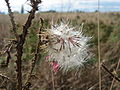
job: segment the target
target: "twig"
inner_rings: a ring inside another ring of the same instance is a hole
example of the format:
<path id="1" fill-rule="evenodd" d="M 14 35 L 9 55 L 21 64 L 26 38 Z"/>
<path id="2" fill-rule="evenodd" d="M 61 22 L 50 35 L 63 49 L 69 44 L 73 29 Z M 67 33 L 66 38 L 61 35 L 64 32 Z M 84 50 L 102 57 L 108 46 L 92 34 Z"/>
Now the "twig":
<path id="1" fill-rule="evenodd" d="M 1 74 L 0 73 L 0 77 L 3 77 L 1 78 L 6 79 L 13 83 L 13 82 L 8 76 Z"/>
<path id="2" fill-rule="evenodd" d="M 120 79 L 108 70 L 108 69 L 104 64 L 100 65 L 102 66 L 104 70 L 108 72 L 111 76 L 112 77 L 119 82 L 120 82 Z"/>
<path id="3" fill-rule="evenodd" d="M 11 56 L 10 51 L 13 45 L 12 43 L 6 52 L 8 56 L 7 57 L 6 65 L 7 67 L 11 58 Z"/>
<path id="4" fill-rule="evenodd" d="M 36 49 L 35 55 L 32 63 L 32 67 L 30 73 L 31 71 L 30 75 L 31 75 L 35 66 L 36 62 L 36 60 L 37 62 L 39 58 L 40 46 L 42 44 L 41 37 L 39 34 L 38 43 Z M 41 21 L 41 26 L 39 32 L 40 35 L 43 28 L 43 19 L 41 18 L 40 17 Z"/>
<path id="5" fill-rule="evenodd" d="M 99 90 L 102 90 L 102 86 L 101 79 L 102 75 L 101 74 L 101 55 L 100 48 L 101 50 L 100 43 L 100 14 L 99 10 L 100 4 L 100 0 L 98 0 L 98 7 L 97 20 L 98 18 L 97 22 L 98 28 L 98 33 L 97 31 L 98 35 L 98 41 L 97 39 L 98 43 L 98 68 L 99 82 Z"/>
<path id="6" fill-rule="evenodd" d="M 52 69 L 51 70 L 52 77 L 50 78 L 52 78 L 52 82 L 53 90 L 55 90 L 55 86 L 54 77 L 54 73 Z"/>
<path id="7" fill-rule="evenodd" d="M 115 81 L 115 78 L 113 78 L 110 88 L 110 90 L 112 90 L 113 85 Z M 120 65 L 120 58 L 117 64 L 117 66 L 115 70 L 116 71 L 117 71 Z"/>
<path id="8" fill-rule="evenodd" d="M 41 37 L 41 35 L 40 36 L 39 34 L 39 36 L 38 41 L 36 48 L 36 50 L 34 58 L 32 61 L 31 68 L 29 73 L 28 78 L 25 83 L 24 87 L 26 90 L 26 86 L 28 86 L 29 81 L 31 78 L 32 73 L 34 69 L 36 62 L 37 60 L 38 62 L 40 50 L 40 45 L 42 44 Z M 38 33 L 41 34 L 42 28 L 43 30 L 43 19 L 41 18 L 40 17 L 41 21 L 41 26 L 39 31 L 40 32 Z"/>
<path id="9" fill-rule="evenodd" d="M 10 52 L 12 47 L 14 43 L 14 41 L 12 41 L 7 45 L 5 47 L 6 50 L 2 51 L 4 52 L 0 54 L 0 56 L 6 54 L 7 52 L 7 59 L 5 64 L 1 66 L 6 66 L 7 67 L 11 58 L 11 56 Z"/>
<path id="10" fill-rule="evenodd" d="M 98 84 L 99 86 L 99 82 L 96 83 L 91 87 L 87 90 L 93 90 L 93 88 L 95 88 Z M 108 75 L 108 74 L 104 76 L 103 76 L 101 80 L 102 83 Z"/>
<path id="11" fill-rule="evenodd" d="M 14 42 L 15 41 L 11 41 L 11 42 L 4 46 L 3 51 L 0 52 L 0 56 L 1 56 L 7 53 L 7 52 L 11 47 L 11 46 Z"/>
<path id="12" fill-rule="evenodd" d="M 10 18 L 10 20 L 12 24 L 12 29 L 15 36 L 18 42 L 19 38 L 19 37 L 16 31 L 16 26 L 14 18 L 13 13 L 10 6 L 9 0 L 5 0 L 5 1 L 7 5 Z"/>
<path id="13" fill-rule="evenodd" d="M 17 70 L 16 68 L 17 74 L 17 78 L 18 82 L 17 80 L 18 86 L 18 90 L 22 90 L 22 74 L 21 67 L 22 69 L 21 65 L 22 67 L 22 61 L 23 49 L 23 45 L 24 45 L 28 30 L 28 29 L 31 25 L 33 18 L 34 20 L 35 13 L 38 9 L 38 4 L 42 2 L 39 2 L 35 0 L 33 0 L 33 2 L 31 4 L 32 8 L 30 12 L 28 13 L 30 13 L 26 22 L 24 26 L 23 27 L 23 31 L 21 35 L 20 34 L 20 39 L 16 47 L 17 53 L 16 57 L 17 55 L 16 65 L 17 63 Z"/>
<path id="14" fill-rule="evenodd" d="M 87 90 L 93 90 L 93 88 L 94 88 L 100 83 L 98 82 L 96 83 L 91 87 Z M 108 73 L 102 77 L 101 81 L 103 82 L 108 75 L 110 73 Z M 116 63 L 112 66 L 111 66 L 109 70 L 111 70 L 115 67 L 117 63 Z M 112 71 L 111 73 L 113 73 Z"/>
<path id="15" fill-rule="evenodd" d="M 31 25 L 33 18 L 34 20 L 35 13 L 38 9 L 38 6 L 41 2 L 41 0 L 30 0 L 30 4 L 32 4 L 30 6 L 32 7 L 31 11 L 28 13 L 30 13 L 26 22 L 24 26 L 23 25 L 23 30 L 21 35 L 18 35 L 16 31 L 16 25 L 14 19 L 13 13 L 10 6 L 9 0 L 5 0 L 5 1 L 7 5 L 9 14 L 13 29 L 13 31 L 17 40 L 16 51 L 17 52 L 16 56 L 17 58 L 16 62 L 17 68 L 16 66 L 17 70 L 16 68 L 17 76 L 17 85 L 18 83 L 17 88 L 18 90 L 22 90 L 22 60 L 23 50 L 23 46 L 25 42 L 26 37 L 28 33 L 27 33 L 29 28 Z M 8 60 L 9 62 L 10 55 L 9 51 L 8 53 L 7 51 L 8 55 Z"/>

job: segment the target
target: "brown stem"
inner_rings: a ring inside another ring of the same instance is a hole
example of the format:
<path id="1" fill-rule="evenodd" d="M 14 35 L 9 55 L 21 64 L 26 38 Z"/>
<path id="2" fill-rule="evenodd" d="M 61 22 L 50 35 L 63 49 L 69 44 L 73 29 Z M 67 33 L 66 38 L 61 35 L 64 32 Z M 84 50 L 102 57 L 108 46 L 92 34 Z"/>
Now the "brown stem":
<path id="1" fill-rule="evenodd" d="M 119 82 L 120 82 L 120 79 L 108 70 L 108 69 L 103 63 L 102 65 L 103 69 L 107 71 L 111 76 L 112 77 Z"/>
<path id="2" fill-rule="evenodd" d="M 117 65 L 116 69 L 115 69 L 114 73 L 118 71 L 117 70 L 119 69 L 120 62 L 120 60 L 119 58 Z M 115 78 L 113 78 L 111 85 L 109 90 L 112 90 L 115 80 Z"/>
<path id="3" fill-rule="evenodd" d="M 11 51 L 12 46 L 12 44 L 9 49 L 6 51 L 8 52 L 6 52 L 8 56 L 7 57 L 6 65 L 7 67 L 11 58 L 10 49 Z"/>
<path id="4" fill-rule="evenodd" d="M 41 35 L 40 35 L 39 35 L 38 42 L 36 48 L 36 50 L 34 58 L 32 61 L 31 68 L 29 73 L 28 78 L 25 83 L 24 88 L 27 89 L 25 88 L 29 85 L 29 81 L 31 78 L 31 76 L 35 66 L 36 62 L 36 60 L 37 62 L 39 58 L 40 46 L 42 43 L 41 39 Z M 42 34 L 41 33 L 43 26 L 43 19 L 41 18 L 40 17 L 41 21 L 41 26 L 39 32 L 39 34 Z"/>
<path id="5" fill-rule="evenodd" d="M 16 69 L 17 73 L 17 78 L 18 82 L 17 80 L 18 84 L 18 90 L 22 90 L 22 70 L 21 72 L 22 64 L 22 60 L 23 50 L 23 46 L 25 42 L 25 39 L 27 35 L 28 29 L 31 25 L 33 18 L 34 20 L 35 13 L 38 9 L 38 5 L 39 3 L 37 1 L 33 0 L 34 2 L 32 4 L 32 8 L 29 15 L 27 20 L 24 26 L 23 27 L 23 31 L 21 35 L 20 36 L 20 40 L 17 45 L 16 49 L 17 51 L 17 56 L 16 54 L 17 58 L 17 62 L 16 60 L 17 67 L 17 71 Z"/>
<path id="6" fill-rule="evenodd" d="M 23 30 L 21 35 L 18 36 L 17 32 L 16 31 L 16 25 L 14 19 L 14 18 L 10 5 L 9 0 L 5 0 L 7 5 L 9 14 L 13 29 L 13 31 L 16 37 L 17 41 L 16 52 L 18 53 L 16 54 L 17 60 L 16 59 L 17 68 L 16 66 L 17 70 L 16 68 L 17 76 L 17 85 L 18 83 L 17 88 L 18 90 L 22 90 L 22 61 L 23 49 L 23 45 L 24 45 L 28 30 L 31 25 L 33 18 L 34 20 L 35 13 L 38 9 L 38 4 L 42 3 L 41 2 L 41 0 L 30 0 L 31 6 L 32 8 L 30 12 L 28 13 L 30 13 L 26 22 L 24 26 L 23 25 Z M 9 52 L 8 55 L 9 56 L 10 56 Z"/>
<path id="7" fill-rule="evenodd" d="M 39 34 L 38 43 L 36 49 L 35 55 L 32 63 L 32 67 L 30 72 L 30 76 L 31 75 L 35 66 L 36 61 L 38 61 L 39 57 L 40 45 L 42 44 L 41 37 Z M 43 19 L 41 18 L 40 17 L 41 21 L 41 26 L 39 32 L 40 35 L 43 27 Z"/>
<path id="8" fill-rule="evenodd" d="M 11 54 L 10 54 L 12 46 L 13 46 L 14 42 L 13 40 L 12 42 L 11 42 L 5 46 L 5 51 L 4 49 L 3 53 L 0 54 L 0 56 L 6 54 L 7 54 L 7 58 L 6 63 L 1 66 L 3 66 L 7 67 L 11 58 Z"/>
<path id="9" fill-rule="evenodd" d="M 1 77 L 8 80 L 13 83 L 13 82 L 8 76 L 1 74 L 0 73 L 0 77 Z"/>
<path id="10" fill-rule="evenodd" d="M 15 36 L 18 42 L 19 38 L 19 37 L 16 31 L 16 26 L 14 18 L 13 13 L 10 6 L 9 0 L 5 0 L 5 1 L 7 5 L 10 18 L 11 23 L 12 25 L 12 29 Z"/>
<path id="11" fill-rule="evenodd" d="M 16 50 L 17 48 L 17 62 L 16 60 L 17 67 L 17 71 L 16 69 L 17 73 L 18 85 L 18 89 L 21 90 L 22 90 L 22 74 L 21 70 L 22 66 L 21 68 L 22 62 L 23 48 L 23 47 L 25 40 L 25 39 L 27 35 L 28 29 L 30 26 L 34 17 L 36 9 L 34 7 L 31 11 L 27 21 L 26 22 L 26 23 L 23 27 L 23 32 L 20 36 L 20 41 L 17 45 Z M 37 6 L 36 5 L 36 7 L 37 7 Z"/>

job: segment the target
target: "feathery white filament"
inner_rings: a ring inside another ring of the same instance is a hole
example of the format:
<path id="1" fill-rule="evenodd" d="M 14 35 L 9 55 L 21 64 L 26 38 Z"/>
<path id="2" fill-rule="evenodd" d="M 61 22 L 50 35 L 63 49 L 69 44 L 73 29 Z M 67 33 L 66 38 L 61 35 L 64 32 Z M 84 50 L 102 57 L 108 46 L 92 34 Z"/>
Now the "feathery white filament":
<path id="1" fill-rule="evenodd" d="M 49 60 L 52 61 L 57 61 L 58 64 L 60 69 L 64 69 L 62 70 L 67 71 L 70 69 L 74 68 L 78 68 L 82 66 L 84 62 L 86 62 L 90 57 L 91 56 L 89 52 L 87 43 L 91 38 L 92 37 L 87 37 L 83 35 L 82 30 L 76 30 L 75 27 L 71 27 L 66 24 L 65 24 L 61 22 L 60 25 L 55 25 L 53 26 L 52 24 L 52 28 L 48 30 L 49 36 L 50 34 L 49 38 L 50 44 L 47 49 L 49 54 Z"/>

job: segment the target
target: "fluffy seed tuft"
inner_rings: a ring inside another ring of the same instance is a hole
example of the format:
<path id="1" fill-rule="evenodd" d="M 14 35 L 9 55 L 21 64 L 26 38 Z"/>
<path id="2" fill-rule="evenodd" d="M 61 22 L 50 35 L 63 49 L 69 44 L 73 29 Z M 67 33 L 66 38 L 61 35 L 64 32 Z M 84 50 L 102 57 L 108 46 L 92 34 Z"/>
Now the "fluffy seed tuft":
<path id="1" fill-rule="evenodd" d="M 52 25 L 51 27 L 52 28 L 48 30 L 49 36 L 49 45 L 47 49 L 48 51 L 49 57 L 49 61 L 50 61 L 54 62 L 53 61 L 57 62 L 58 66 L 59 64 L 59 69 L 63 69 L 61 70 L 66 71 L 76 68 L 80 68 L 83 64 L 85 62 L 91 57 L 91 55 L 88 49 L 89 44 L 88 46 L 87 42 L 91 39 L 91 37 L 87 37 L 83 35 L 82 29 L 77 31 L 75 27 L 71 27 L 67 24 L 64 24 L 62 21 L 59 26 L 57 23 L 56 25 Z"/>

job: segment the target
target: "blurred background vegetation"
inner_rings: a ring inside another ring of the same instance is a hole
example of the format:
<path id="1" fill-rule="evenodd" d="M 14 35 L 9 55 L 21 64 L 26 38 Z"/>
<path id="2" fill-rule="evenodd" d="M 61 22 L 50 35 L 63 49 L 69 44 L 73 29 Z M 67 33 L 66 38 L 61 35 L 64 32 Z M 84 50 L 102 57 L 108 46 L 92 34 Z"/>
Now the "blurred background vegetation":
<path id="1" fill-rule="evenodd" d="M 95 12 L 90 13 L 80 12 L 67 12 L 61 13 L 50 11 L 51 12 L 47 12 L 37 13 L 35 18 L 29 31 L 29 35 L 27 37 L 27 41 L 25 42 L 25 46 L 24 50 L 25 54 L 23 56 L 23 65 L 22 69 L 24 73 L 23 74 L 23 78 L 26 78 L 26 74 L 27 74 L 29 69 L 31 60 L 33 57 L 32 53 L 34 53 L 37 40 L 37 32 L 40 26 L 40 18 L 44 18 L 44 29 L 50 28 L 52 19 L 54 23 L 56 23 L 62 19 L 71 22 L 69 23 L 77 28 L 79 28 L 80 27 L 82 23 L 84 23 L 83 32 L 88 36 L 92 36 L 92 38 L 90 42 L 90 50 L 94 55 L 83 67 L 77 70 L 68 72 L 69 73 L 63 73 L 60 71 L 56 74 L 52 75 L 51 69 L 48 62 L 46 62 L 44 58 L 44 54 L 41 55 L 41 59 L 38 61 L 34 71 L 34 75 L 31 79 L 32 86 L 31 84 L 31 90 L 53 90 L 53 82 L 52 78 L 54 78 L 54 86 L 56 90 L 98 90 L 98 68 L 97 39 L 97 27 L 98 29 L 97 22 L 97 11 Z M 120 58 L 120 18 L 120 12 L 110 12 L 108 13 L 100 13 L 100 40 L 101 54 L 101 58 L 102 62 L 106 65 L 111 72 L 115 72 L 114 71 Z M 0 18 L 0 51 L 8 41 L 13 38 L 11 30 L 11 26 L 10 21 L 8 15 L 2 15 L 1 13 Z M 6 59 L 6 55 L 0 57 L 1 69 L 0 67 L 0 72 L 10 77 L 14 80 L 15 76 L 15 66 L 14 61 L 15 63 L 15 58 L 11 58 L 11 60 L 9 66 L 10 67 L 6 67 L 2 66 Z M 102 90 L 109 90 L 111 85 L 112 79 L 112 77 L 102 69 Z M 16 13 L 14 14 L 19 33 L 21 33 L 22 27 L 25 22 L 27 18 L 28 14 L 22 14 Z M 7 82 L 1 86 L 9 88 L 8 90 L 11 88 L 11 90 L 16 90 L 14 86 L 15 83 L 16 85 L 16 82 L 12 85 L 7 84 L 10 82 Z M 120 90 L 120 83 L 116 82 L 115 82 L 112 90 Z M 120 77 L 120 66 L 116 73 L 117 76 Z M 1 78 L 0 78 L 0 84 L 1 82 Z"/>

